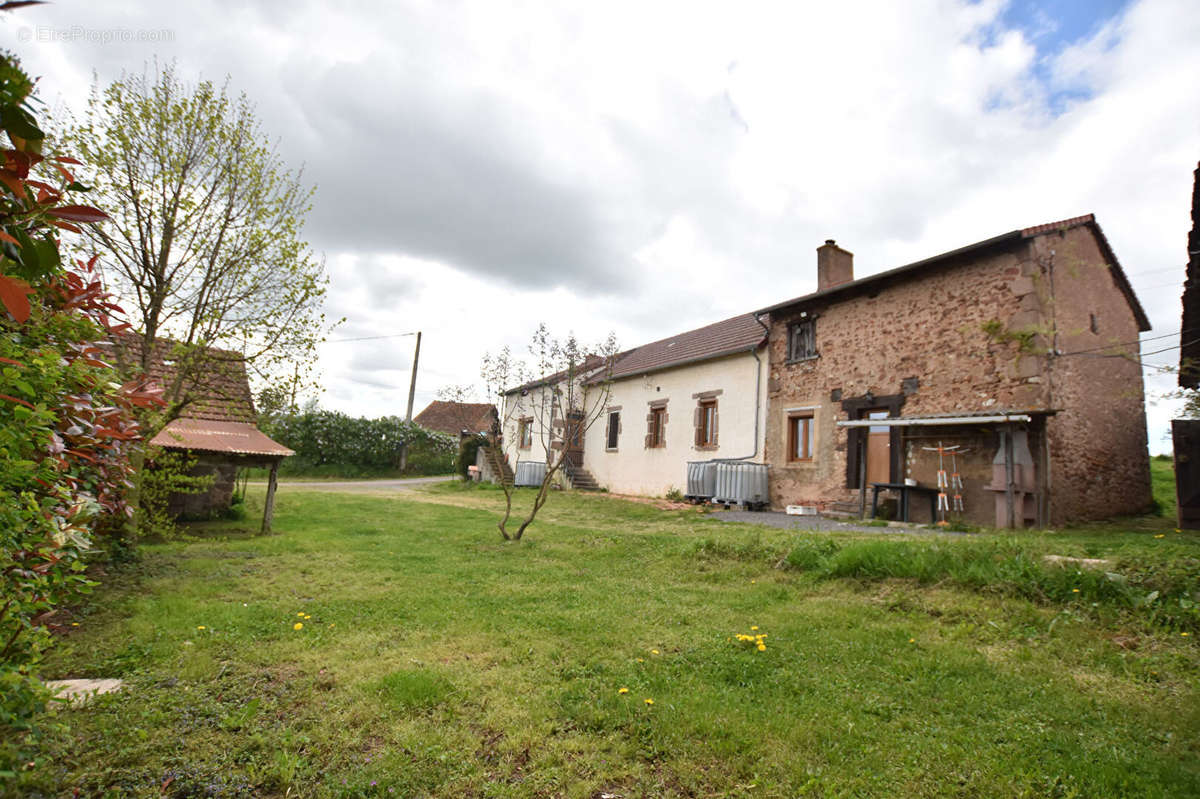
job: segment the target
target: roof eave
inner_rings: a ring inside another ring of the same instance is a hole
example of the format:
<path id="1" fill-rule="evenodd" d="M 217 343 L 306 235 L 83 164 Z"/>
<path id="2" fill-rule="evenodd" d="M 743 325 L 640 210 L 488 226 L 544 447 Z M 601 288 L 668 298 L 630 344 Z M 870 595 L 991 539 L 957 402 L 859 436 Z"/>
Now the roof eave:
<path id="1" fill-rule="evenodd" d="M 903 277 L 916 270 L 938 265 L 942 262 L 949 262 L 966 255 L 975 254 L 982 251 L 1007 246 L 1024 240 L 1022 230 L 1016 230 L 918 261 L 849 282 L 807 294 L 755 311 L 756 316 L 815 301 L 822 300 L 844 293 L 848 293 L 899 277 Z"/>
<path id="2" fill-rule="evenodd" d="M 637 377 L 669 370 L 742 353 L 751 353 L 760 348 L 766 341 L 765 337 L 750 347 L 740 346 L 719 352 L 707 354 L 666 364 L 658 365 L 625 373 L 611 375 L 609 379 L 613 381 Z M 588 381 L 590 385 L 601 381 Z"/>

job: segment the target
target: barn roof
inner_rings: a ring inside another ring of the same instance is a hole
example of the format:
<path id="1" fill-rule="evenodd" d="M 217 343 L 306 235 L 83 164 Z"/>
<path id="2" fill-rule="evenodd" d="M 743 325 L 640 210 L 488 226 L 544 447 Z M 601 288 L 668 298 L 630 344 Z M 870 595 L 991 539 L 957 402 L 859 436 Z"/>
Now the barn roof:
<path id="1" fill-rule="evenodd" d="M 248 380 L 244 357 L 239 353 L 224 349 L 191 347 L 169 339 L 159 338 L 151 344 L 144 376 L 164 389 L 164 398 L 171 404 L 180 404 L 179 417 L 255 424 L 256 415 Z M 146 345 L 143 337 L 137 334 L 125 333 L 113 337 L 114 355 L 120 372 L 129 376 L 140 372 L 143 350 Z"/>
<path id="2" fill-rule="evenodd" d="M 1124 296 L 1141 331 L 1150 330 L 1150 323 L 1107 239 L 1092 213 L 1080 216 L 1012 231 L 925 259 L 845 283 L 833 286 L 760 309 L 757 314 L 765 314 L 818 299 L 843 299 L 865 288 L 875 288 L 884 282 L 912 279 L 930 269 L 947 266 L 990 250 L 1002 250 L 1038 236 L 1079 227 L 1088 227 L 1095 236 L 1115 283 Z"/>

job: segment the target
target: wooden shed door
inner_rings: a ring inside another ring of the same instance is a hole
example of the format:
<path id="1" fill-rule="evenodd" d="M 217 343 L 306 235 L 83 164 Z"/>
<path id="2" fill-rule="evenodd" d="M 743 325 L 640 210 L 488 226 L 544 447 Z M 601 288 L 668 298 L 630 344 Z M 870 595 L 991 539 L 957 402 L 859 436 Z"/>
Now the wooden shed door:
<path id="1" fill-rule="evenodd" d="M 877 482 L 885 483 L 890 481 L 891 456 L 890 438 L 891 440 L 890 428 L 885 425 L 873 425 L 868 428 L 868 434 L 866 452 L 867 457 L 866 476 L 868 484 Z M 865 418 L 874 419 L 886 419 L 889 415 L 888 409 L 876 409 L 868 411 L 864 414 Z"/>

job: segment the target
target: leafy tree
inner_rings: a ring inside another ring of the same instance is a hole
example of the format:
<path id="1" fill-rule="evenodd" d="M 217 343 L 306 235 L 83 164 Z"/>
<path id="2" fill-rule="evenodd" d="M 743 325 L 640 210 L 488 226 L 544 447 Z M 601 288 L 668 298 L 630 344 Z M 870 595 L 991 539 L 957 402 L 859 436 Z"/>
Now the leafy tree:
<path id="1" fill-rule="evenodd" d="M 519 420 L 527 420 L 531 427 L 530 435 L 538 438 L 546 462 L 546 470 L 528 514 L 519 524 L 515 533 L 508 528 L 513 509 L 513 486 L 503 479 L 499 481 L 505 496 L 505 510 L 497 526 L 504 540 L 520 540 L 548 498 L 550 487 L 560 478 L 561 472 L 582 465 L 570 463 L 570 441 L 582 441 L 588 429 L 604 415 L 611 392 L 611 375 L 617 352 L 616 337 L 611 333 L 606 341 L 592 348 L 585 347 L 572 335 L 561 341 L 551 335 L 545 324 L 540 324 L 532 337 L 529 347 L 530 361 L 515 358 L 507 347 L 495 355 L 485 354 L 481 367 L 481 376 L 501 408 L 499 430 L 492 431 L 489 447 L 506 464 L 510 451 L 515 464 L 519 444 Z"/>
<path id="2" fill-rule="evenodd" d="M 65 136 L 90 164 L 85 174 L 98 200 L 110 209 L 111 221 L 85 229 L 92 243 L 112 260 L 107 275 L 114 290 L 129 306 L 141 339 L 135 348 L 135 367 L 148 368 L 155 340 L 168 339 L 178 343 L 172 354 L 178 379 L 165 390 L 172 407 L 166 420 L 180 413 L 189 401 L 189 387 L 214 368 L 213 359 L 242 358 L 256 375 L 293 378 L 297 365 L 307 373 L 326 325 L 320 308 L 328 284 L 323 264 L 314 258 L 300 232 L 314 190 L 303 186 L 300 175 L 289 171 L 267 139 L 245 94 L 232 97 L 227 86 L 204 81 L 188 86 L 170 65 L 151 73 L 126 75 L 105 88 L 93 87 L 87 113 Z"/>

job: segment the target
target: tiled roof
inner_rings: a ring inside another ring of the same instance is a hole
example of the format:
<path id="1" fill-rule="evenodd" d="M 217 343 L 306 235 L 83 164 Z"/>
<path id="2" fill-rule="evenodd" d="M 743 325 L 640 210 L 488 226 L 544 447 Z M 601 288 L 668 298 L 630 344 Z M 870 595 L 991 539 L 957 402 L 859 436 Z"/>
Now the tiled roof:
<path id="1" fill-rule="evenodd" d="M 422 428 L 457 436 L 464 430 L 474 433 L 490 431 L 496 414 L 494 406 L 487 403 L 466 403 L 435 400 L 415 417 L 413 421 Z"/>
<path id="2" fill-rule="evenodd" d="M 1150 323 L 1111 247 L 1092 214 L 1081 216 L 1013 231 L 903 266 L 814 292 L 761 309 L 757 313 L 768 313 L 812 300 L 830 298 L 840 295 L 848 296 L 856 290 L 890 280 L 902 280 L 915 277 L 925 269 L 946 265 L 958 259 L 974 256 L 983 251 L 996 247 L 1010 247 L 1016 243 L 1049 233 L 1086 225 L 1093 230 L 1115 282 L 1124 295 L 1141 330 L 1150 330 Z"/>
<path id="3" fill-rule="evenodd" d="M 613 379 L 628 377 L 753 349 L 763 342 L 766 334 L 764 328 L 755 319 L 753 314 L 747 313 L 634 348 L 625 353 L 616 361 L 611 375 Z"/>
<path id="4" fill-rule="evenodd" d="M 256 418 L 244 358 L 235 352 L 213 348 L 187 350 L 170 339 L 155 339 L 149 357 L 145 376 L 165 389 L 164 396 L 169 403 L 180 403 L 179 417 L 255 424 Z M 113 337 L 115 359 L 121 373 L 132 376 L 140 371 L 144 342 L 143 336 L 127 333 Z M 181 381 L 177 359 L 195 359 L 196 367 L 187 369 Z"/>
<path id="5" fill-rule="evenodd" d="M 526 391 L 544 385 L 551 385 L 565 378 L 569 370 L 564 369 L 547 376 L 538 377 L 518 386 L 505 390 L 503 394 L 507 395 L 522 391 Z M 580 378 L 587 379 L 591 377 L 591 373 L 603 368 L 606 361 L 605 357 L 597 355 L 588 355 L 581 364 L 574 367 L 575 374 Z M 626 353 L 619 353 L 611 359 L 614 363 Z"/>
<path id="6" fill-rule="evenodd" d="M 249 423 L 186 418 L 177 418 L 171 422 L 150 441 L 152 445 L 170 449 L 183 449 L 218 453 L 275 457 L 286 457 L 294 454 L 293 450 L 276 443 Z"/>

